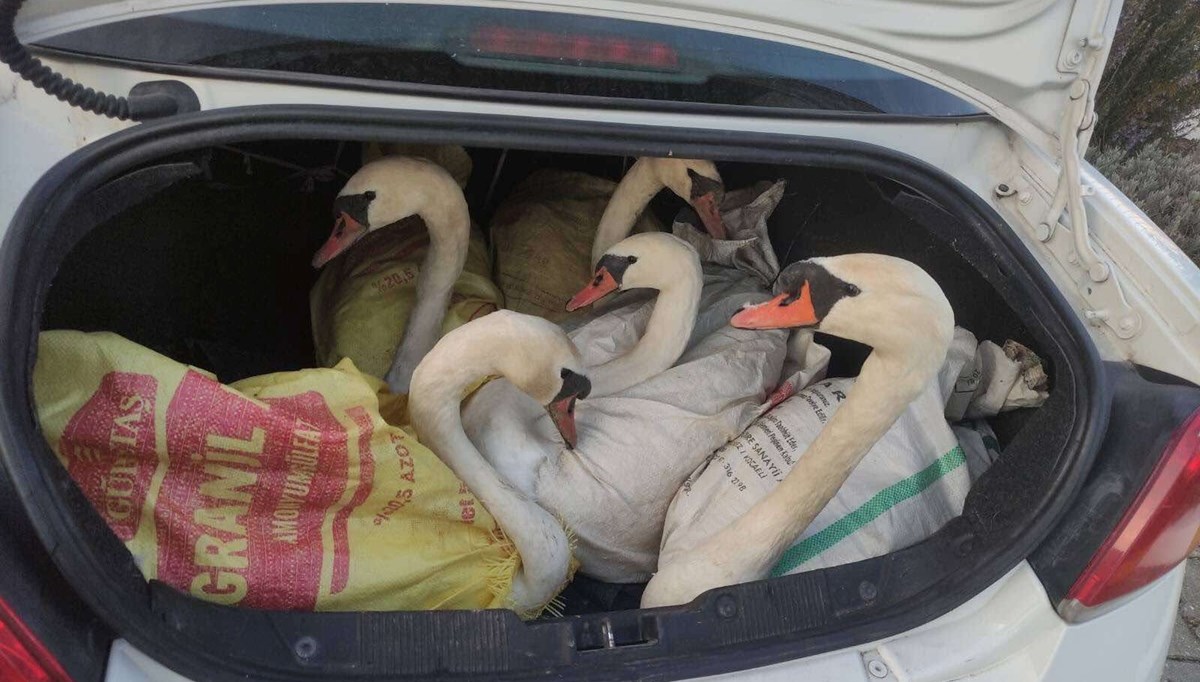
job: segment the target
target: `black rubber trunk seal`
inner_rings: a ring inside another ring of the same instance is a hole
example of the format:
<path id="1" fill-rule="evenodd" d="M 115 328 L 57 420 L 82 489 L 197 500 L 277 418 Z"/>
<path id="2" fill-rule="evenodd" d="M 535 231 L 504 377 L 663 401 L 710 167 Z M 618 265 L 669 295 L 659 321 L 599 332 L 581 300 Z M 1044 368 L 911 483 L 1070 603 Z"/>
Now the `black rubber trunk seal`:
<path id="1" fill-rule="evenodd" d="M 764 666 L 868 642 L 912 629 L 956 608 L 1010 571 L 1046 537 L 1076 494 L 1107 426 L 1109 397 L 1097 352 L 1076 316 L 1021 241 L 981 198 L 929 164 L 880 147 L 851 141 L 757 133 L 615 125 L 547 119 L 299 105 L 240 108 L 189 114 L 138 126 L 98 140 L 61 161 L 39 180 L 20 206 L 0 248 L 0 408 L 0 454 L 41 539 L 64 574 L 94 610 L 136 648 L 180 673 L 196 679 L 322 679 L 441 678 L 680 679 Z M 711 591 L 687 606 L 574 617 L 526 625 L 505 611 L 308 614 L 252 611 L 204 604 L 147 586 L 113 534 L 108 533 L 43 439 L 34 413 L 31 378 L 42 306 L 57 265 L 78 237 L 57 229 L 74 201 L 124 172 L 170 155 L 214 145 L 266 139 L 386 140 L 627 155 L 663 155 L 850 169 L 890 177 L 960 216 L 1004 268 L 1029 323 L 1065 362 L 1056 368 L 1056 388 L 1067 388 L 1076 418 L 1062 437 L 1061 466 L 1042 501 L 1004 543 L 970 544 L 971 531 L 955 523 L 914 548 L 855 564 Z M 591 631 L 605 621 L 645 643 L 596 651 L 581 650 Z M 906 598 L 890 602 L 866 589 L 848 596 L 845 585 L 861 585 L 861 575 L 902 587 Z M 940 580 L 897 569 L 910 558 L 918 565 L 952 567 Z"/>

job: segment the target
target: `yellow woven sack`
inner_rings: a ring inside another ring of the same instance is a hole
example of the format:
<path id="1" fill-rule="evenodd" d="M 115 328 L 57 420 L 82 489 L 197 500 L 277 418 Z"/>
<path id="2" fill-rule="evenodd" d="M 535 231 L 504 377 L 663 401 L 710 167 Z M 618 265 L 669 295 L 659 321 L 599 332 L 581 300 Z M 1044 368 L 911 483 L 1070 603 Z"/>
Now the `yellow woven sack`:
<path id="1" fill-rule="evenodd" d="M 368 234 L 346 252 L 327 264 L 310 293 L 312 326 L 318 364 L 330 367 L 349 357 L 363 373 L 382 378 L 389 369 L 403 337 L 409 316 L 416 302 L 416 279 L 430 241 L 423 221 L 414 217 Z M 482 235 L 473 228 L 464 270 L 457 281 L 442 326 L 443 334 L 469 321 L 498 309 L 502 300 L 501 293 L 490 278 L 491 263 Z"/>
<path id="2" fill-rule="evenodd" d="M 378 392 L 383 384 L 358 372 L 349 360 L 335 367 L 272 374 L 223 385 L 205 372 L 174 361 L 114 334 L 53 331 L 41 333 L 33 386 L 42 430 L 66 469 L 131 553 L 147 579 L 156 579 L 204 600 L 243 607 L 308 611 L 505 608 L 519 557 L 492 517 L 450 470 L 412 435 L 380 418 Z M 389 408 L 403 410 L 403 400 L 388 397 Z"/>
<path id="3" fill-rule="evenodd" d="M 362 158 L 363 165 L 382 157 L 398 155 L 422 157 L 434 162 L 447 170 L 459 185 L 465 189 L 473 169 L 473 162 L 465 149 L 458 145 L 442 145 L 415 143 L 372 143 L 364 144 Z"/>
<path id="4" fill-rule="evenodd" d="M 592 278 L 591 248 L 600 219 L 616 187 L 616 182 L 579 172 L 543 169 L 534 172 L 518 186 L 497 209 L 490 225 L 491 240 L 496 256 L 496 279 L 508 309 L 560 322 L 567 317 L 566 302 Z M 633 233 L 661 229 L 658 221 L 646 211 L 634 226 Z"/>

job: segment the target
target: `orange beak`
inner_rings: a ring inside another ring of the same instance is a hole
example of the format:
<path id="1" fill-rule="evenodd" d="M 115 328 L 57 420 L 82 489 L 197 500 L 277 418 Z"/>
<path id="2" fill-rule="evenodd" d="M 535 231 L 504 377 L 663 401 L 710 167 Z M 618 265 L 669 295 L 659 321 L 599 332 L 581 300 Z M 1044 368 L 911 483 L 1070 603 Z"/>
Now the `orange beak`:
<path id="1" fill-rule="evenodd" d="M 577 441 L 577 434 L 574 414 L 576 395 L 570 395 L 562 399 L 549 404 L 546 409 L 561 436 L 569 448 L 574 449 Z"/>
<path id="2" fill-rule="evenodd" d="M 815 326 L 821 321 L 815 315 L 810 293 L 809 284 L 804 282 L 798 297 L 786 292 L 778 295 L 769 301 L 744 308 L 732 317 L 730 322 L 733 327 L 745 329 L 777 329 Z"/>
<path id="3" fill-rule="evenodd" d="M 618 289 L 619 285 L 605 267 L 600 267 L 591 283 L 581 290 L 571 298 L 566 307 L 566 311 L 573 311 L 591 304 Z"/>
<path id="4" fill-rule="evenodd" d="M 709 192 L 698 196 L 692 200 L 692 206 L 696 211 L 710 236 L 714 239 L 726 239 L 728 234 L 718 209 L 719 200 L 715 192 Z"/>
<path id="5" fill-rule="evenodd" d="M 367 228 L 355 220 L 343 211 L 335 221 L 335 225 L 331 235 L 314 256 L 312 263 L 314 268 L 320 268 L 334 258 L 345 251 L 353 244 L 367 234 Z"/>

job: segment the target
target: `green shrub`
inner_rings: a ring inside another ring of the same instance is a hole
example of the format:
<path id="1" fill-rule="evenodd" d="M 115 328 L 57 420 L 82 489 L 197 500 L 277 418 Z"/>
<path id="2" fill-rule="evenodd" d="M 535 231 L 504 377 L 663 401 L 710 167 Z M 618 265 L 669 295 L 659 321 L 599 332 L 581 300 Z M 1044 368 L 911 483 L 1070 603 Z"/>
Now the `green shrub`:
<path id="1" fill-rule="evenodd" d="M 1103 148 L 1117 147 L 1136 150 L 1154 140 L 1170 140 L 1175 137 L 1178 124 L 1200 111 L 1200 0 L 1125 0 L 1110 55 L 1096 95 L 1097 123 L 1092 142 Z"/>
<path id="2" fill-rule="evenodd" d="M 1168 150 L 1160 143 L 1154 141 L 1135 153 L 1127 155 L 1120 148 L 1111 148 L 1095 153 L 1090 162 L 1136 204 L 1196 262 L 1200 265 L 1200 145 L 1192 144 L 1175 151 Z"/>

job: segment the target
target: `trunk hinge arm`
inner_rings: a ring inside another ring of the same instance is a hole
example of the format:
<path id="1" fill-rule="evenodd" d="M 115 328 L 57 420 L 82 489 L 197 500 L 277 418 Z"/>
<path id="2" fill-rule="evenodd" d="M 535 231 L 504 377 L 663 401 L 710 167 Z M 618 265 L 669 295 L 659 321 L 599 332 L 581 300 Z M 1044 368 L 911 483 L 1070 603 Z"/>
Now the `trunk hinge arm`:
<path id="1" fill-rule="evenodd" d="M 1093 99 L 1094 95 L 1091 83 L 1085 78 L 1079 77 L 1072 84 L 1059 132 L 1061 151 L 1061 169 L 1056 190 L 1049 211 L 1036 229 L 1036 237 L 1043 242 L 1049 241 L 1062 217 L 1062 211 L 1066 208 L 1075 249 L 1075 256 L 1092 281 L 1099 283 L 1108 279 L 1111 271 L 1109 265 L 1098 256 L 1091 241 L 1083 201 L 1083 188 L 1081 178 L 1081 136 L 1094 125 Z"/>
<path id="2" fill-rule="evenodd" d="M 1060 169 L 1054 194 L 1048 210 L 1043 211 L 1035 202 L 1031 179 L 1019 176 L 997 186 L 994 191 L 999 199 L 1015 198 L 1011 206 L 1046 252 L 1069 272 L 1082 303 L 1082 316 L 1093 327 L 1108 327 L 1120 339 L 1131 339 L 1140 333 L 1143 325 L 1141 313 L 1130 304 L 1111 265 L 1098 254 L 1091 238 L 1083 197 L 1090 193 L 1081 180 L 1081 148 L 1095 121 L 1092 105 L 1094 89 L 1090 80 L 1080 75 L 1074 80 L 1068 92 L 1068 99 L 1058 132 L 1061 149 Z"/>
<path id="3" fill-rule="evenodd" d="M 1003 200 L 1050 258 L 1060 266 L 1073 285 L 1081 315 L 1092 327 L 1109 329 L 1119 339 L 1130 340 L 1142 332 L 1142 313 L 1129 303 L 1113 264 L 1103 259 L 1092 239 L 1083 198 L 1095 190 L 1082 182 L 1082 152 L 1095 124 L 1094 104 L 1096 86 L 1102 73 L 1106 23 L 1118 20 L 1113 4 L 1105 0 L 1076 0 L 1059 54 L 1058 71 L 1063 74 L 1075 74 L 1066 92 L 1067 96 L 1057 133 L 1060 150 L 1058 177 L 1049 206 L 1036 200 L 1042 187 L 1041 174 L 1022 164 L 1010 180 L 996 185 L 996 197 Z"/>

